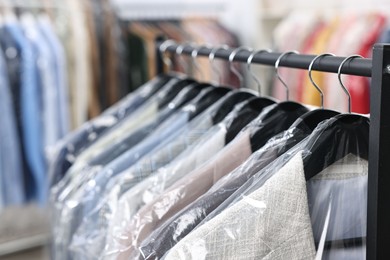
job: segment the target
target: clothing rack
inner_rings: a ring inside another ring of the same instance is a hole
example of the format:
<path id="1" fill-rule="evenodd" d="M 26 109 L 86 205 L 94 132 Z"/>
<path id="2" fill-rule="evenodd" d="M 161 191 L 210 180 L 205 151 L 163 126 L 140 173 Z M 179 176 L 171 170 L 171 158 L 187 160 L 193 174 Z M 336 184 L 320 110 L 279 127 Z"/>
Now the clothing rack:
<path id="1" fill-rule="evenodd" d="M 368 194 L 366 259 L 370 260 L 377 259 L 390 259 L 390 251 L 387 244 L 390 240 L 390 44 L 376 44 L 373 49 L 373 59 L 360 58 L 352 59 L 345 63 L 342 69 L 342 74 L 356 75 L 360 76 L 371 77 L 370 110 L 369 162 L 368 177 Z M 317 56 L 313 55 L 289 54 L 283 57 L 280 61 L 279 66 L 284 67 L 303 69 L 308 70 L 310 63 Z M 325 56 L 314 63 L 312 69 L 318 71 L 337 73 L 340 66 L 345 57 L 329 56 Z M 251 64 L 258 64 L 274 66 L 281 53 L 273 52 L 263 52 L 255 55 Z M 208 56 L 212 52 L 213 48 L 190 45 L 186 45 L 181 53 L 185 55 L 190 55 L 195 48 L 198 48 L 198 56 Z M 163 73 L 163 61 L 159 52 L 159 48 L 163 41 L 159 38 L 156 42 L 157 60 L 157 71 Z M 234 49 L 220 49 L 215 52 L 215 58 L 227 60 Z M 252 52 L 245 50 L 241 50 L 234 58 L 234 62 L 246 62 Z M 169 44 L 165 51 L 174 54 L 179 44 Z"/>

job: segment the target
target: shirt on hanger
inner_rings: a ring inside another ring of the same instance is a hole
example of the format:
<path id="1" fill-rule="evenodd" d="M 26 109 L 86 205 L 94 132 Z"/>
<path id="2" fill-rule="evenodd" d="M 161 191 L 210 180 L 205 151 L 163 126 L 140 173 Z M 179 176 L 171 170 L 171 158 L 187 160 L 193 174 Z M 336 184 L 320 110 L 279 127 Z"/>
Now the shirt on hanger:
<path id="1" fill-rule="evenodd" d="M 13 102 L 11 90 L 11 85 L 9 84 L 6 64 L 2 52 L 0 52 L 0 109 L 1 113 L 0 120 L 0 167 L 0 210 L 7 205 L 16 205 L 21 204 L 27 200 L 24 188 L 24 174 L 22 164 L 22 152 L 20 149 L 20 141 L 17 129 L 17 120 L 13 106 Z"/>
<path id="2" fill-rule="evenodd" d="M 67 63 L 64 48 L 62 44 L 55 33 L 53 29 L 50 21 L 48 17 L 41 14 L 37 19 L 37 24 L 43 36 L 48 43 L 53 57 L 53 64 L 55 72 L 55 86 L 58 94 L 56 100 L 59 107 L 59 113 L 60 115 L 56 122 L 58 123 L 61 137 L 65 136 L 70 130 L 69 97 L 68 98 L 69 89 L 67 75 Z"/>
<path id="3" fill-rule="evenodd" d="M 56 122 L 61 115 L 59 113 L 56 98 L 58 94 L 55 85 L 56 85 L 54 76 L 56 71 L 53 71 L 52 60 L 50 49 L 47 43 L 40 33 L 34 18 L 28 14 L 24 14 L 21 18 L 21 26 L 27 39 L 28 38 L 32 45 L 36 54 L 36 61 L 42 92 L 42 99 L 43 103 L 42 108 L 42 115 L 44 148 L 52 147 L 56 142 L 58 140 L 62 137 L 60 131 L 59 126 Z"/>
<path id="4" fill-rule="evenodd" d="M 19 25 L 16 20 L 8 19 L 4 25 L 5 30 L 7 30 L 14 39 L 21 54 L 21 83 L 20 87 L 21 117 L 22 133 L 24 145 L 24 151 L 27 162 L 31 170 L 31 179 L 33 183 L 29 184 L 33 198 L 37 198 L 40 203 L 45 203 L 46 199 L 45 193 L 46 187 L 46 168 L 42 135 L 41 112 L 42 114 L 41 99 L 42 90 L 38 80 L 38 70 L 34 61 L 35 58 L 33 48 L 28 40 L 24 35 Z"/>

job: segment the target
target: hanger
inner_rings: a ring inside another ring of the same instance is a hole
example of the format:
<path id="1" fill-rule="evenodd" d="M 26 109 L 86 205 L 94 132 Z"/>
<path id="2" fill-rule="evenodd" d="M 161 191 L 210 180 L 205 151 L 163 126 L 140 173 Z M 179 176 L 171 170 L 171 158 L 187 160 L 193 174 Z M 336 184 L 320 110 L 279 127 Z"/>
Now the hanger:
<path id="1" fill-rule="evenodd" d="M 198 115 L 211 105 L 221 98 L 223 96 L 232 90 L 231 88 L 227 87 L 217 86 L 213 86 L 207 83 L 201 83 L 193 82 L 192 85 L 196 88 L 203 88 L 201 92 L 197 95 L 195 99 L 191 101 L 189 105 L 185 108 L 190 112 L 189 118 L 192 119 Z M 176 49 L 176 53 L 180 55 L 184 48 L 182 45 L 179 45 L 180 48 Z"/>
<path id="2" fill-rule="evenodd" d="M 224 99 L 217 110 L 212 114 L 213 125 L 214 124 L 216 124 L 220 122 L 234 109 L 235 105 L 246 100 L 247 100 L 252 97 L 256 96 L 256 93 L 240 89 L 239 90 L 235 90 L 230 93 L 224 97 Z M 227 51 L 228 47 L 226 46 L 223 46 L 212 49 L 209 55 L 209 59 L 211 66 L 213 70 L 218 76 L 218 77 L 221 82 L 221 77 L 220 73 L 216 67 L 214 65 L 215 54 L 218 50 L 222 49 L 226 49 Z"/>
<path id="3" fill-rule="evenodd" d="M 164 85 L 165 91 L 160 92 L 156 95 L 158 95 L 159 102 L 158 107 L 160 108 L 164 107 L 170 103 L 182 89 L 196 82 L 194 80 L 189 78 L 185 78 L 177 74 L 173 75 L 168 73 L 168 80 Z M 170 44 L 175 44 L 175 42 L 171 40 L 167 40 L 162 44 L 160 46 L 160 55 L 164 55 L 166 50 Z M 172 62 L 167 56 L 162 56 L 164 63 L 171 69 Z M 178 45 L 176 49 L 176 53 L 180 55 L 183 49 L 183 45 Z"/>
<path id="4" fill-rule="evenodd" d="M 251 70 L 251 67 L 252 61 L 255 56 L 255 55 L 260 54 L 265 52 L 270 53 L 273 51 L 269 49 L 265 49 L 263 50 L 255 51 L 251 53 L 247 60 L 247 69 L 249 72 L 252 78 L 255 82 L 257 86 L 257 90 L 260 96 L 261 94 L 261 85 L 260 81 L 257 77 L 255 73 Z"/>
<path id="5" fill-rule="evenodd" d="M 229 143 L 245 126 L 253 120 L 267 107 L 274 104 L 276 102 L 273 100 L 268 98 L 260 97 L 256 96 L 251 98 L 246 102 L 240 106 L 236 110 L 236 114 L 233 114 L 231 120 L 226 123 L 227 127 L 227 133 L 225 139 L 225 143 Z M 229 57 L 229 62 L 233 62 L 235 55 L 244 48 L 238 48 L 232 52 L 232 53 Z M 252 52 L 247 61 L 250 65 L 254 55 L 257 52 Z M 242 87 L 242 75 L 236 70 L 234 71 L 240 80 Z M 234 67 L 230 66 L 231 70 Z M 250 69 L 250 66 L 247 67 Z"/>
<path id="6" fill-rule="evenodd" d="M 221 89 L 214 87 L 207 83 L 203 83 L 193 82 L 187 86 L 182 90 L 179 93 L 169 105 L 170 107 L 174 106 L 178 108 L 182 107 L 184 105 L 189 101 L 194 99 L 194 105 L 198 108 L 196 113 L 192 114 L 195 116 L 199 113 L 204 110 L 203 106 L 207 107 L 209 103 L 215 101 L 215 99 L 221 97 L 220 95 L 225 93 L 226 88 Z M 194 51 L 191 54 L 193 63 L 196 63 L 196 60 L 199 48 L 194 47 Z M 181 55 L 185 45 L 181 44 L 175 52 Z M 201 95 L 201 98 L 195 100 L 194 98 L 201 94 L 201 90 L 205 93 Z M 207 91 L 204 90 L 207 89 Z"/>
<path id="7" fill-rule="evenodd" d="M 227 45 L 223 45 L 219 47 L 217 47 L 212 49 L 209 55 L 209 61 L 211 65 L 211 67 L 214 72 L 218 77 L 218 81 L 214 81 L 213 84 L 216 85 L 221 84 L 222 80 L 221 72 L 218 69 L 215 65 L 214 61 L 216 52 L 219 50 L 228 50 L 228 46 Z"/>
<path id="8" fill-rule="evenodd" d="M 271 137 L 283 131 L 288 129 L 297 119 L 308 111 L 308 109 L 302 105 L 296 102 L 286 101 L 274 105 L 268 110 L 264 113 L 260 114 L 260 116 L 254 120 L 253 125 L 254 130 L 252 131 L 250 139 L 251 143 L 252 151 L 255 151 L 262 147 Z M 288 101 L 289 96 L 289 89 L 287 85 L 281 77 L 278 72 L 279 63 L 282 58 L 288 54 L 297 53 L 296 51 L 289 51 L 281 54 L 278 58 L 275 64 L 276 75 L 279 81 L 283 84 L 286 89 L 286 96 Z"/>
<path id="9" fill-rule="evenodd" d="M 312 67 L 316 60 L 326 56 L 336 56 L 330 53 L 326 53 L 317 56 L 312 60 L 309 66 L 308 71 L 309 78 L 312 84 L 319 93 L 321 100 L 321 108 L 310 111 L 306 113 L 297 119 L 292 126 L 293 127 L 299 128 L 303 130 L 308 130 L 311 132 L 316 128 L 319 123 L 325 120 L 340 114 L 340 113 L 332 110 L 324 109 L 324 97 L 323 92 L 320 87 L 316 84 L 312 78 Z"/>
<path id="10" fill-rule="evenodd" d="M 229 59 L 229 67 L 232 72 L 236 75 L 239 80 L 239 87 L 242 88 L 243 88 L 243 85 L 244 81 L 243 77 L 238 70 L 234 67 L 234 63 L 233 62 L 236 55 L 240 52 L 244 50 L 247 51 L 252 52 L 252 49 L 247 47 L 241 46 L 243 47 L 239 47 L 233 50 L 229 56 L 228 61 Z"/>
<path id="11" fill-rule="evenodd" d="M 338 78 L 341 87 L 348 97 L 348 113 L 338 115 L 328 120 L 322 131 L 319 131 L 312 136 L 307 147 L 310 147 L 310 154 L 305 158 L 304 163 L 306 181 L 310 179 L 335 162 L 341 159 L 351 153 L 361 158 L 368 160 L 369 130 L 369 120 L 367 117 L 356 114 L 351 114 L 351 97 L 347 89 L 342 82 L 341 77 L 342 67 L 347 61 L 357 57 L 362 58 L 358 55 L 351 55 L 343 60 L 338 70 Z"/>

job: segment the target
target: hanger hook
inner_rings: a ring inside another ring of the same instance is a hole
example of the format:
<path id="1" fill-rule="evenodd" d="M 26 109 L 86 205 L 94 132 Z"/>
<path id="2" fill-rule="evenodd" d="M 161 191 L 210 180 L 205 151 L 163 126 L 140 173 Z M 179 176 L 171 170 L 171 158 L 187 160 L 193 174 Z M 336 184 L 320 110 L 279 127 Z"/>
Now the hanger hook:
<path id="1" fill-rule="evenodd" d="M 215 74 L 217 74 L 219 82 L 216 82 L 215 82 L 217 86 L 218 83 L 221 84 L 222 80 L 221 72 L 218 69 L 215 65 L 214 61 L 215 59 L 215 55 L 217 51 L 222 49 L 223 50 L 228 50 L 228 46 L 227 45 L 223 45 L 219 47 L 217 47 L 212 49 L 209 55 L 209 60 L 211 64 L 212 70 L 213 70 Z"/>
<path id="2" fill-rule="evenodd" d="M 286 99 L 288 102 L 289 98 L 289 89 L 287 85 L 284 80 L 283 80 L 279 74 L 278 70 L 281 59 L 285 56 L 291 54 L 299 54 L 299 52 L 294 50 L 295 51 L 288 51 L 281 54 L 278 58 L 275 63 L 275 69 L 276 75 L 279 81 L 282 83 L 286 90 Z"/>
<path id="3" fill-rule="evenodd" d="M 334 54 L 330 53 L 325 53 L 317 56 L 312 60 L 309 66 L 308 71 L 309 78 L 313 86 L 316 88 L 320 95 L 321 101 L 321 108 L 324 109 L 324 95 L 322 90 L 314 81 L 312 77 L 312 69 L 313 65 L 317 59 L 327 56 L 335 56 Z"/>
<path id="4" fill-rule="evenodd" d="M 179 57 L 178 56 L 178 60 L 181 66 L 184 70 L 185 71 L 183 72 L 188 74 L 189 70 L 189 66 L 188 65 L 184 60 L 183 56 L 182 55 L 184 49 L 186 45 L 187 44 L 179 44 L 176 49 L 176 53 Z"/>
<path id="5" fill-rule="evenodd" d="M 173 70 L 172 69 L 172 62 L 170 58 L 166 55 L 165 56 L 166 51 L 169 46 L 172 46 L 176 44 L 176 42 L 170 39 L 166 40 L 159 46 L 159 48 L 160 54 L 162 59 L 164 63 L 168 68 L 169 71 Z"/>
<path id="6" fill-rule="evenodd" d="M 235 68 L 233 62 L 236 55 L 240 52 L 245 50 L 246 51 L 252 52 L 252 49 L 247 47 L 241 46 L 243 47 L 239 47 L 233 50 L 229 56 L 230 70 L 238 77 L 240 85 L 240 88 L 244 87 L 243 86 L 243 77 L 239 71 Z"/>
<path id="7" fill-rule="evenodd" d="M 197 58 L 199 50 L 203 48 L 205 46 L 195 46 L 195 44 L 193 47 L 193 51 L 191 53 L 192 61 L 194 66 L 198 72 L 199 72 L 200 76 L 201 79 L 205 79 L 203 72 L 200 67 L 199 63 L 198 63 L 196 58 Z"/>
<path id="8" fill-rule="evenodd" d="M 247 68 L 250 73 L 250 74 L 252 78 L 256 83 L 258 90 L 259 95 L 261 95 L 261 85 L 260 81 L 256 75 L 251 69 L 251 67 L 252 61 L 255 56 L 256 55 L 265 52 L 270 53 L 273 51 L 269 49 L 265 49 L 263 50 L 255 51 L 248 57 L 247 64 Z"/>
<path id="9" fill-rule="evenodd" d="M 344 92 L 347 94 L 348 98 L 348 112 L 351 113 L 351 97 L 350 93 L 343 83 L 341 78 L 342 68 L 345 63 L 349 60 L 351 60 L 355 58 L 364 58 L 360 55 L 353 55 L 346 57 L 341 63 L 338 69 L 338 79 L 341 86 Z"/>

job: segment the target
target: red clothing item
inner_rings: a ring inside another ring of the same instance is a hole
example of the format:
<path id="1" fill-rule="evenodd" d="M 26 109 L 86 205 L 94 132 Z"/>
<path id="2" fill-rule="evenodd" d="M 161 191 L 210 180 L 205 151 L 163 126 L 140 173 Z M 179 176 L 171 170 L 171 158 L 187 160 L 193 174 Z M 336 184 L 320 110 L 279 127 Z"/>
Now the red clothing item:
<path id="1" fill-rule="evenodd" d="M 366 77 L 352 76 L 347 76 L 344 84 L 348 89 L 351 95 L 352 103 L 352 112 L 364 114 L 368 114 L 370 109 L 370 86 L 369 82 Z M 386 17 L 381 14 L 376 13 L 371 15 L 367 17 L 370 30 L 367 30 L 367 35 L 364 35 L 361 40 L 362 44 L 358 52 L 358 54 L 364 57 L 371 57 L 372 48 L 380 36 L 382 31 L 385 29 L 386 21 Z"/>

